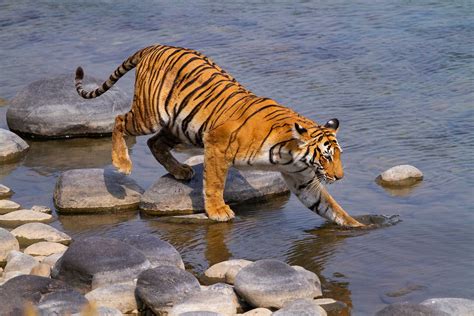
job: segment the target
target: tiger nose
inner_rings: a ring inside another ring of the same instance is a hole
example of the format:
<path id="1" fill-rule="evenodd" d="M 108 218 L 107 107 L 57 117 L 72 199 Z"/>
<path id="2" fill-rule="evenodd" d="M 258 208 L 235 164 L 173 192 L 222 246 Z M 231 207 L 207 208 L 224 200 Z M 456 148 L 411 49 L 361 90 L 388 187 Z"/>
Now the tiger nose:
<path id="1" fill-rule="evenodd" d="M 334 175 L 335 179 L 338 180 L 342 179 L 344 175 L 342 174 L 338 175 Z"/>

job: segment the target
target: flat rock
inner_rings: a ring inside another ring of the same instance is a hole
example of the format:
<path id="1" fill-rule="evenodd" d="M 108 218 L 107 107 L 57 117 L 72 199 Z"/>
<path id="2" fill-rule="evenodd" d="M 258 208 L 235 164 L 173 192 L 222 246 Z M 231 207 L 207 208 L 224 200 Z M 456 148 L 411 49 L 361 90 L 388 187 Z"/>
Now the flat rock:
<path id="1" fill-rule="evenodd" d="M 103 286 L 95 289 L 85 295 L 89 302 L 94 303 L 98 306 L 110 307 L 118 310 L 122 313 L 130 313 L 137 309 L 137 305 L 135 297 L 135 286 L 133 282 L 128 283 L 121 283 Z"/>
<path id="2" fill-rule="evenodd" d="M 143 195 L 140 202 L 140 209 L 147 214 L 152 215 L 169 215 L 199 213 L 204 211 L 203 190 L 203 163 L 199 163 L 193 166 L 196 175 L 189 182 L 177 180 L 169 174 L 162 177 L 149 188 Z M 266 200 L 273 195 L 284 194 L 289 191 L 287 186 L 280 173 L 276 172 L 262 171 L 241 171 L 234 168 L 230 168 L 227 178 L 224 194 L 224 200 L 229 204 L 234 204 L 262 200 Z M 191 164 L 199 162 L 200 158 L 193 158 L 189 163 Z"/>
<path id="3" fill-rule="evenodd" d="M 436 309 L 432 307 L 419 304 L 405 303 L 398 303 L 392 304 L 387 306 L 381 310 L 376 313 L 375 316 L 411 316 L 415 315 L 420 316 L 448 316 L 449 314 L 445 312 Z"/>
<path id="4" fill-rule="evenodd" d="M 0 200 L 0 213 L 1 215 L 9 213 L 20 209 L 21 207 L 19 204 L 13 201 L 9 200 Z"/>
<path id="5" fill-rule="evenodd" d="M 319 289 L 303 275 L 290 266 L 283 262 L 271 259 L 267 259 L 257 261 L 244 267 L 237 275 L 235 282 L 235 290 L 243 299 L 254 307 L 277 308 L 281 308 L 285 302 L 303 298 L 312 299 L 320 293 Z"/>
<path id="6" fill-rule="evenodd" d="M 71 313 L 75 313 L 80 312 L 87 303 L 87 300 L 79 293 L 63 282 L 44 277 L 31 275 L 22 275 L 11 279 L 5 283 L 0 288 L 0 297 L 1 315 L 22 315 L 27 302 L 33 303 L 38 311 L 38 315 L 67 315 Z"/>
<path id="7" fill-rule="evenodd" d="M 32 256 L 49 256 L 53 254 L 60 253 L 64 253 L 67 249 L 68 247 L 64 245 L 59 243 L 50 242 L 46 242 L 42 241 L 44 242 L 39 242 L 31 245 L 27 247 L 24 251 L 25 254 L 28 254 Z"/>
<path id="8" fill-rule="evenodd" d="M 377 177 L 376 181 L 380 184 L 386 186 L 397 186 L 395 187 L 403 186 L 407 186 L 415 184 L 423 179 L 423 174 L 420 170 L 413 166 L 409 165 L 398 165 L 387 170 L 383 172 Z"/>
<path id="9" fill-rule="evenodd" d="M 54 266 L 52 272 L 52 277 L 63 281 L 82 292 L 86 292 L 107 284 L 125 282 L 131 281 L 136 278 L 139 273 L 149 268 L 151 264 L 140 251 L 133 247 L 116 239 L 99 237 L 90 237 L 79 239 L 72 243 L 67 250 Z"/>
<path id="10" fill-rule="evenodd" d="M 190 273 L 173 266 L 161 266 L 144 271 L 138 277 L 136 291 L 136 295 L 138 302 L 138 306 L 141 311 L 150 311 L 158 315 L 166 314 L 172 309 L 173 305 L 177 303 L 186 297 L 196 292 L 201 291 L 198 280 Z"/>
<path id="11" fill-rule="evenodd" d="M 278 316 L 291 316 L 295 315 L 306 316 L 326 316 L 327 314 L 325 310 L 318 305 L 314 303 L 314 301 L 307 299 L 299 299 L 285 303 L 281 309 L 272 314 Z"/>
<path id="12" fill-rule="evenodd" d="M 0 225 L 7 227 L 16 227 L 24 224 L 33 222 L 46 223 L 53 221 L 53 216 L 49 214 L 42 213 L 24 209 L 20 210 L 13 211 L 3 215 L 0 215 Z"/>
<path id="13" fill-rule="evenodd" d="M 63 172 L 58 179 L 54 194 L 54 202 L 59 212 L 64 214 L 87 213 L 95 213 L 99 212 L 131 210 L 137 209 L 143 189 L 131 178 L 116 171 L 99 169 L 76 169 Z"/>
<path id="14" fill-rule="evenodd" d="M 11 251 L 7 258 L 7 263 L 4 270 L 3 277 L 4 280 L 7 280 L 19 274 L 30 274 L 31 270 L 39 263 L 31 256 L 23 253 L 19 251 Z"/>
<path id="15" fill-rule="evenodd" d="M 61 243 L 67 245 L 71 242 L 71 237 L 64 233 L 50 226 L 43 223 L 28 223 L 20 226 L 12 230 L 11 232 L 18 240 L 21 246 L 27 246 L 39 242 L 43 241 L 56 242 Z"/>
<path id="16" fill-rule="evenodd" d="M 451 316 L 460 315 L 466 315 L 474 316 L 474 300 L 461 298 L 431 298 L 433 299 L 428 299 L 422 302 L 421 301 L 421 305 L 427 306 L 446 313 Z"/>
<path id="17" fill-rule="evenodd" d="M 4 129 L 0 128 L 0 164 L 15 161 L 19 159 L 26 154 L 27 150 L 29 149 L 29 145 L 22 139 L 16 134 Z"/>
<path id="18" fill-rule="evenodd" d="M 204 273 L 205 276 L 209 282 L 225 282 L 230 284 L 234 284 L 235 277 L 240 270 L 244 267 L 252 263 L 253 262 L 248 260 L 242 259 L 232 259 L 215 264 L 206 270 Z M 228 272 L 230 274 L 227 276 Z"/>
<path id="19" fill-rule="evenodd" d="M 13 196 L 13 191 L 11 189 L 6 186 L 2 184 L 0 184 L 0 199 L 4 199 L 10 197 L 12 194 Z"/>
<path id="20" fill-rule="evenodd" d="M 63 138 L 87 136 L 100 136 L 109 135 L 113 128 L 115 116 L 128 111 L 130 107 L 130 101 L 126 94 L 115 86 L 99 98 L 87 100 L 78 95 L 74 86 L 74 74 L 70 73 L 52 78 L 39 80 L 32 83 L 19 92 L 11 101 L 6 114 L 7 123 L 10 130 L 29 137 L 48 138 Z M 92 90 L 96 88 L 98 84 L 102 84 L 101 80 L 86 76 L 84 80 L 84 88 Z"/>
<path id="21" fill-rule="evenodd" d="M 0 265 L 2 266 L 5 264 L 7 257 L 10 252 L 10 251 L 14 250 L 18 251 L 19 249 L 19 244 L 17 240 L 14 235 L 13 235 L 8 231 L 6 229 L 0 228 Z"/>
<path id="22" fill-rule="evenodd" d="M 53 213 L 52 212 L 51 208 L 45 206 L 41 206 L 35 205 L 31 207 L 32 212 L 33 211 L 49 214 Z"/>

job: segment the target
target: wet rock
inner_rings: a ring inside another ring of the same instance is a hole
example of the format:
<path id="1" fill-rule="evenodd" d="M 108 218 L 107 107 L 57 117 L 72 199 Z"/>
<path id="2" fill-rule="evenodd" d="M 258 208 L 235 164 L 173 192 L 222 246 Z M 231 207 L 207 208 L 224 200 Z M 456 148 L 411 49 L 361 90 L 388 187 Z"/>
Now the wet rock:
<path id="1" fill-rule="evenodd" d="M 138 300 L 139 309 L 144 311 L 149 310 L 159 315 L 167 313 L 171 310 L 172 306 L 186 297 L 196 292 L 200 292 L 200 286 L 198 280 L 190 273 L 173 266 L 161 266 L 144 271 L 138 277 L 136 292 L 136 296 Z"/>
<path id="2" fill-rule="evenodd" d="M 381 310 L 376 313 L 375 316 L 411 316 L 415 315 L 420 316 L 448 316 L 449 314 L 439 310 L 437 310 L 429 306 L 419 304 L 405 303 L 398 303 L 392 304 L 387 306 Z"/>
<path id="3" fill-rule="evenodd" d="M 10 232 L 19 240 L 20 246 L 27 246 L 39 242 L 43 241 L 56 242 L 61 243 L 67 245 L 71 242 L 71 237 L 64 233 L 50 226 L 43 223 L 29 223 L 19 226 Z"/>
<path id="4" fill-rule="evenodd" d="M 15 161 L 21 158 L 25 154 L 29 147 L 27 143 L 16 134 L 4 129 L 0 128 L 0 164 L 3 163 Z"/>
<path id="5" fill-rule="evenodd" d="M 421 302 L 421 306 L 422 305 L 444 312 L 451 316 L 460 315 L 474 315 L 474 300 L 461 298 L 432 298 Z"/>
<path id="6" fill-rule="evenodd" d="M 34 211 L 42 213 L 50 214 L 52 213 L 51 208 L 45 206 L 41 206 L 35 205 L 31 207 L 31 210 Z"/>
<path id="7" fill-rule="evenodd" d="M 139 273 L 149 268 L 150 263 L 141 252 L 129 245 L 116 239 L 99 237 L 89 237 L 74 241 L 52 269 L 52 277 L 63 281 L 82 292 L 87 292 L 98 287 L 110 284 L 131 281 L 136 278 Z"/>
<path id="8" fill-rule="evenodd" d="M 43 79 L 32 83 L 18 93 L 11 101 L 6 116 L 8 125 L 11 130 L 30 137 L 51 138 L 64 138 L 84 136 L 101 136 L 110 134 L 113 127 L 115 116 L 130 110 L 130 101 L 126 94 L 115 86 L 99 98 L 88 100 L 84 99 L 77 94 L 74 85 L 74 74 L 67 74 L 48 79 Z M 99 80 L 87 76 L 84 80 L 85 89 L 95 89 L 97 85 L 103 83 Z"/>
<path id="9" fill-rule="evenodd" d="M 226 282 L 230 284 L 234 284 L 235 277 L 240 270 L 244 267 L 252 263 L 253 262 L 248 260 L 242 259 L 233 259 L 231 260 L 225 261 L 215 264 L 206 270 L 204 273 L 205 276 L 209 282 Z"/>
<path id="10" fill-rule="evenodd" d="M 378 176 L 376 180 L 379 184 L 389 186 L 407 186 L 415 184 L 423 179 L 423 174 L 420 170 L 413 166 L 409 165 L 398 165 L 387 170 L 382 173 Z"/>
<path id="11" fill-rule="evenodd" d="M 155 236 L 150 234 L 143 234 L 139 235 L 130 235 L 124 238 L 122 241 L 136 248 L 145 255 L 145 256 L 150 262 L 152 268 L 164 265 L 168 265 L 175 266 L 179 268 L 184 269 L 184 264 L 181 257 L 179 253 L 172 245 L 167 242 L 162 240 Z"/>
<path id="12" fill-rule="evenodd" d="M 31 269 L 30 274 L 31 275 L 33 275 L 45 277 L 50 277 L 51 269 L 51 267 L 47 264 L 41 263 L 39 263 Z"/>
<path id="13" fill-rule="evenodd" d="M 56 253 L 54 254 L 53 254 L 44 258 L 41 262 L 47 264 L 52 268 L 56 263 L 62 256 L 65 253 Z"/>
<path id="14" fill-rule="evenodd" d="M 322 294 L 321 283 L 319 277 L 314 273 L 300 266 L 295 265 L 291 267 L 293 268 L 305 278 L 310 282 L 316 286 L 317 290 L 317 294 L 315 297 L 321 296 Z"/>
<path id="15" fill-rule="evenodd" d="M 13 201 L 7 200 L 0 200 L 0 214 L 6 214 L 20 209 L 21 207 L 19 204 Z"/>
<path id="16" fill-rule="evenodd" d="M 3 277 L 5 281 L 20 274 L 30 274 L 31 270 L 36 266 L 38 262 L 32 257 L 19 251 L 11 251 L 7 258 L 7 263 L 4 270 Z"/>
<path id="17" fill-rule="evenodd" d="M 176 180 L 169 174 L 162 177 L 145 192 L 142 197 L 140 203 L 140 209 L 147 214 L 154 215 L 165 215 L 188 214 L 202 212 L 204 211 L 203 192 L 203 164 L 200 163 L 193 166 L 195 173 L 194 178 L 188 182 Z M 260 200 L 265 200 L 274 195 L 287 193 L 288 189 L 286 184 L 281 176 L 279 172 L 257 171 L 240 171 L 230 167 L 225 187 L 224 198 L 227 204 L 232 204 Z M 194 158 L 189 164 L 198 163 L 201 158 Z"/>
<path id="18" fill-rule="evenodd" d="M 162 218 L 161 221 L 170 223 L 187 224 L 210 224 L 215 222 L 211 220 L 210 220 L 205 213 L 197 213 L 199 214 L 179 215 L 171 216 L 167 216 Z"/>
<path id="19" fill-rule="evenodd" d="M 0 184 L 0 199 L 4 199 L 10 197 L 13 193 L 13 191 L 9 188 L 6 186 L 2 184 Z"/>
<path id="20" fill-rule="evenodd" d="M 235 289 L 240 296 L 247 302 L 256 307 L 277 308 L 281 308 L 285 302 L 302 298 L 306 298 L 311 299 L 318 295 L 320 292 L 313 282 L 308 281 L 307 278 L 290 266 L 283 262 L 271 259 L 267 259 L 257 261 L 243 268 L 237 275 L 235 282 Z"/>
<path id="21" fill-rule="evenodd" d="M 272 311 L 268 309 L 264 308 L 255 308 L 257 309 L 253 309 L 242 314 L 240 315 L 247 316 L 268 316 L 272 315 Z"/>
<path id="22" fill-rule="evenodd" d="M 64 245 L 59 243 L 49 242 L 38 242 L 27 247 L 24 251 L 25 254 L 28 254 L 32 256 L 49 256 L 56 253 L 64 253 L 67 249 L 68 247 Z"/>
<path id="23" fill-rule="evenodd" d="M 19 210 L 8 213 L 0 216 L 0 225 L 7 227 L 16 227 L 24 224 L 33 222 L 46 223 L 51 222 L 53 219 L 52 215 L 43 213 L 37 212 L 30 210 L 22 209 L 24 210 Z"/>
<path id="24" fill-rule="evenodd" d="M 54 202 L 59 212 L 67 214 L 82 213 L 92 213 L 108 211 L 133 210 L 137 208 L 143 190 L 132 178 L 115 171 L 99 169 L 76 169 L 63 172 L 58 179 L 54 195 Z"/>
<path id="25" fill-rule="evenodd" d="M 14 250 L 18 251 L 19 249 L 19 244 L 17 240 L 14 235 L 13 235 L 8 231 L 6 229 L 0 228 L 0 265 L 2 266 L 5 264 L 7 257 L 10 252 L 10 251 Z"/>
<path id="26" fill-rule="evenodd" d="M 65 315 L 80 312 L 88 301 L 79 293 L 63 282 L 44 277 L 29 275 L 22 275 L 11 279 L 0 287 L 0 303 L 2 315 L 22 315 L 27 302 L 33 302 L 40 315 Z"/>
<path id="27" fill-rule="evenodd" d="M 94 303 L 98 306 L 110 307 L 118 310 L 122 313 L 131 313 L 138 308 L 137 307 L 135 296 L 135 286 L 133 282 L 129 283 L 123 283 L 108 285 L 101 287 L 95 289 L 85 295 L 89 302 Z"/>
<path id="28" fill-rule="evenodd" d="M 284 304 L 282 308 L 274 313 L 272 315 L 279 316 L 291 316 L 295 315 L 314 316 L 327 316 L 326 311 L 318 305 L 314 303 L 314 301 L 307 299 L 296 299 L 298 300 L 291 301 Z"/>
<path id="29" fill-rule="evenodd" d="M 349 314 L 348 306 L 343 302 L 328 298 L 322 298 L 320 299 L 316 299 L 315 298 L 314 303 L 321 306 L 326 312 L 331 314 L 332 315 L 342 315 Z"/>

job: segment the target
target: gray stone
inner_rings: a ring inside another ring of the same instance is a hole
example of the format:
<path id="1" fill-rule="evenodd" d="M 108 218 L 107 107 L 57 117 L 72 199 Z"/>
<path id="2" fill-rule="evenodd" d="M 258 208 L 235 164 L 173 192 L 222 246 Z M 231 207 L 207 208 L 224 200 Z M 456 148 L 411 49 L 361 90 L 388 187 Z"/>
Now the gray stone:
<path id="1" fill-rule="evenodd" d="M 150 234 L 143 234 L 139 235 L 132 235 L 126 236 L 122 241 L 136 248 L 145 255 L 145 256 L 150 262 L 152 268 L 159 266 L 166 265 L 170 265 L 175 266 L 179 268 L 184 269 L 184 264 L 181 257 L 179 253 L 172 245 L 167 242 L 162 240 L 155 236 Z"/>
<path id="2" fill-rule="evenodd" d="M 46 223 L 53 221 L 52 215 L 43 213 L 37 212 L 30 210 L 22 209 L 24 210 L 19 210 L 13 211 L 3 215 L 0 215 L 0 225 L 7 227 L 16 227 L 24 224 L 33 222 Z"/>
<path id="3" fill-rule="evenodd" d="M 315 284 L 316 288 L 317 288 L 318 292 L 316 296 L 317 297 L 322 295 L 321 282 L 318 276 L 314 273 L 300 266 L 295 265 L 291 267 L 293 268 L 310 282 L 314 284 Z"/>
<path id="4" fill-rule="evenodd" d="M 72 314 L 71 316 L 83 316 L 87 315 L 102 316 L 122 316 L 123 314 L 118 310 L 114 308 L 101 306 L 97 308 L 93 306 L 88 305 L 86 308 L 82 309 L 82 311 L 81 312 Z"/>
<path id="5" fill-rule="evenodd" d="M 35 205 L 31 207 L 32 212 L 33 211 L 49 214 L 53 213 L 52 212 L 51 208 L 45 206 L 41 206 Z"/>
<path id="6" fill-rule="evenodd" d="M 38 242 L 45 241 L 56 242 L 61 243 L 67 245 L 71 242 L 71 237 L 64 233 L 50 226 L 43 223 L 29 223 L 19 226 L 10 232 L 19 240 L 20 246 L 27 246 Z"/>
<path id="7" fill-rule="evenodd" d="M 115 86 L 99 98 L 88 100 L 83 98 L 78 95 L 74 86 L 74 74 L 70 73 L 53 78 L 39 80 L 30 84 L 18 93 L 11 101 L 6 116 L 8 125 L 11 130 L 30 137 L 51 138 L 64 138 L 86 136 L 102 136 L 110 134 L 113 127 L 115 116 L 130 110 L 130 101 L 126 94 Z M 84 80 L 84 89 L 95 89 L 102 81 L 87 76 Z"/>
<path id="8" fill-rule="evenodd" d="M 10 197 L 12 194 L 13 196 L 13 191 L 11 189 L 6 186 L 2 184 L 0 184 L 0 199 L 4 199 Z"/>
<path id="9" fill-rule="evenodd" d="M 417 183 L 423 179 L 423 174 L 420 170 L 413 166 L 409 165 L 398 165 L 387 170 L 382 173 L 378 176 L 376 180 L 379 184 L 387 186 L 408 186 Z"/>
<path id="10" fill-rule="evenodd" d="M 13 201 L 7 200 L 0 200 L 0 214 L 6 214 L 17 210 L 21 208 L 21 206 L 17 203 Z"/>
<path id="11" fill-rule="evenodd" d="M 63 172 L 58 179 L 54 194 L 54 202 L 58 211 L 65 214 L 86 213 L 91 213 L 112 211 L 131 210 L 137 209 L 143 189 L 131 178 L 116 171 L 99 169 L 76 169 Z"/>
<path id="12" fill-rule="evenodd" d="M 174 305 L 186 297 L 196 292 L 200 292 L 200 286 L 198 280 L 190 273 L 173 266 L 160 266 L 155 268 L 144 271 L 138 277 L 136 290 L 136 294 L 139 309 L 143 311 L 150 311 L 156 314 L 160 315 L 168 313 Z"/>
<path id="13" fill-rule="evenodd" d="M 419 304 L 405 303 L 398 303 L 392 304 L 387 306 L 381 310 L 376 313 L 375 316 L 411 316 L 415 315 L 420 316 L 449 316 L 449 314 L 439 310 L 437 310 L 429 306 Z"/>
<path id="14" fill-rule="evenodd" d="M 82 292 L 87 292 L 96 288 L 113 283 L 133 281 L 140 272 L 149 268 L 151 264 L 140 251 L 133 247 L 116 239 L 99 237 L 89 237 L 74 241 L 54 266 L 52 272 L 52 277 L 63 281 Z"/>
<path id="15" fill-rule="evenodd" d="M 209 283 L 214 282 L 226 282 L 230 284 L 234 284 L 235 277 L 240 270 L 244 267 L 252 263 L 253 262 L 248 260 L 242 259 L 232 259 L 215 264 L 206 270 L 204 274 Z"/>
<path id="16" fill-rule="evenodd" d="M 469 316 L 474 316 L 474 300 L 462 298 L 431 298 L 433 299 L 428 299 L 420 303 L 421 304 L 435 309 L 446 313 L 451 316 L 458 316 L 462 315 Z"/>
<path id="17" fill-rule="evenodd" d="M 17 240 L 14 235 L 13 235 L 8 231 L 6 229 L 0 228 L 0 266 L 3 266 L 5 264 L 7 257 L 10 252 L 10 251 L 14 250 L 18 251 L 19 249 L 19 244 Z"/>
<path id="18" fill-rule="evenodd" d="M 44 242 L 39 242 L 31 245 L 27 247 L 24 251 L 24 253 L 33 256 L 49 256 L 53 254 L 60 253 L 64 253 L 67 249 L 68 247 L 64 245 L 59 243 L 50 242 L 42 241 Z"/>
<path id="19" fill-rule="evenodd" d="M 47 264 L 52 268 L 56 263 L 62 256 L 65 253 L 56 253 L 54 254 L 53 254 L 44 258 L 41 262 Z"/>
<path id="20" fill-rule="evenodd" d="M 314 303 L 314 301 L 307 299 L 298 299 L 293 301 L 285 303 L 281 309 L 272 314 L 276 316 L 291 316 L 295 315 L 304 316 L 327 316 L 326 311 L 318 305 Z"/>
<path id="21" fill-rule="evenodd" d="M 27 150 L 28 150 L 29 146 L 26 142 L 17 135 L 7 130 L 0 128 L 0 164 L 15 161 L 19 159 L 26 154 Z"/>
<path id="22" fill-rule="evenodd" d="M 19 274 L 30 274 L 31 270 L 39 263 L 31 256 L 15 250 L 10 252 L 7 258 L 7 263 L 4 270 L 3 277 L 4 280 L 7 280 Z"/>
<path id="23" fill-rule="evenodd" d="M 271 259 L 266 259 L 257 261 L 243 268 L 237 275 L 235 282 L 235 290 L 243 299 L 254 307 L 281 308 L 285 302 L 302 298 L 312 299 L 319 294 L 319 290 L 314 283 L 308 281 L 307 278 L 290 266 L 283 262 Z"/>
<path id="24" fill-rule="evenodd" d="M 132 313 L 132 311 L 136 310 L 137 306 L 135 298 L 135 286 L 133 282 L 128 283 L 121 283 L 103 286 L 95 289 L 85 295 L 89 302 L 94 303 L 98 306 L 110 307 L 118 310 L 122 313 Z"/>
<path id="25" fill-rule="evenodd" d="M 189 311 L 191 312 L 187 312 L 179 314 L 179 316 L 224 316 L 223 314 L 210 311 Z"/>
<path id="26" fill-rule="evenodd" d="M 165 215 L 188 214 L 202 212 L 204 211 L 203 190 L 203 163 L 192 166 L 195 172 L 195 176 L 189 182 L 176 180 L 172 176 L 168 174 L 162 177 L 145 192 L 142 197 L 140 203 L 140 209 L 147 214 L 154 215 Z M 225 187 L 224 196 L 226 203 L 231 204 L 261 200 L 266 200 L 273 195 L 284 194 L 288 192 L 288 188 L 280 173 L 276 172 L 250 170 L 242 171 L 230 167 Z M 199 162 L 199 158 L 195 158 L 190 164 Z"/>
<path id="27" fill-rule="evenodd" d="M 88 301 L 79 293 L 63 282 L 44 277 L 29 275 L 22 275 L 11 279 L 0 287 L 0 297 L 1 315 L 22 315 L 27 302 L 33 303 L 38 311 L 38 315 L 67 315 L 71 313 L 76 313 L 82 310 Z"/>
<path id="28" fill-rule="evenodd" d="M 264 308 L 255 308 L 257 309 L 253 309 L 242 314 L 240 315 L 247 316 L 268 316 L 272 315 L 272 311 L 268 309 Z"/>

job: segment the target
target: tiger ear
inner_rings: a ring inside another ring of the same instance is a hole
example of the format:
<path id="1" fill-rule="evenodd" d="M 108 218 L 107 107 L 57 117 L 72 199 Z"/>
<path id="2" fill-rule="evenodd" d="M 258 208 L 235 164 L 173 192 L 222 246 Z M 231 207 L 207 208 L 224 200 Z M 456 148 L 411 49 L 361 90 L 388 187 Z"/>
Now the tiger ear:
<path id="1" fill-rule="evenodd" d="M 337 118 L 333 118 L 333 119 L 328 120 L 324 126 L 325 128 L 329 128 L 335 130 L 333 131 L 337 132 L 339 128 L 339 120 Z"/>
<path id="2" fill-rule="evenodd" d="M 300 145 L 305 143 L 308 136 L 308 132 L 306 128 L 297 123 L 295 123 L 292 130 L 293 130 L 293 137 L 297 140 Z"/>

